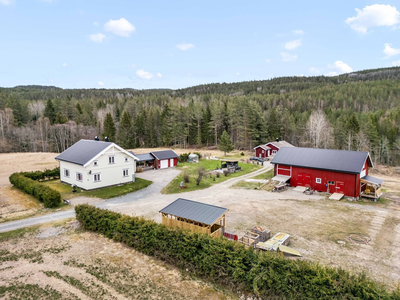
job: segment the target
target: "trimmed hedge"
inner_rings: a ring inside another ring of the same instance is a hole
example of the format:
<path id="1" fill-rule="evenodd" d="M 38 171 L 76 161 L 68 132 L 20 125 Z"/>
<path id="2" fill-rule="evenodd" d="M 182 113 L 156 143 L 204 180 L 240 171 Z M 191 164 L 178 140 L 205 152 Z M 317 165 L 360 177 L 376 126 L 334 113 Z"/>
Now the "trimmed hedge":
<path id="1" fill-rule="evenodd" d="M 304 261 L 287 259 L 270 252 L 256 252 L 251 249 L 245 249 L 243 245 L 221 238 L 216 239 L 205 234 L 195 233 L 177 228 L 172 228 L 141 218 L 131 217 L 110 211 L 97 208 L 84 204 L 75 207 L 76 217 L 83 225 L 85 229 L 98 232 L 108 237 L 132 247 L 147 255 L 151 255 L 199 275 L 220 283 L 236 287 L 240 290 L 253 293 L 262 298 L 279 297 L 290 299 L 400 299 L 400 292 L 388 292 L 384 286 L 366 277 L 365 274 L 353 275 L 342 269 L 331 268 Z"/>
<path id="2" fill-rule="evenodd" d="M 44 179 L 53 177 L 54 178 L 59 178 L 60 172 L 60 171 L 59 167 L 57 167 L 51 170 L 40 171 L 28 172 L 21 172 L 22 175 L 33 180 L 44 180 Z"/>
<path id="3" fill-rule="evenodd" d="M 13 173 L 9 178 L 10 183 L 16 187 L 33 196 L 43 203 L 46 208 L 52 208 L 60 206 L 62 202 L 61 194 L 57 191 L 52 189 L 49 187 L 42 184 L 23 175 L 23 173 Z"/>

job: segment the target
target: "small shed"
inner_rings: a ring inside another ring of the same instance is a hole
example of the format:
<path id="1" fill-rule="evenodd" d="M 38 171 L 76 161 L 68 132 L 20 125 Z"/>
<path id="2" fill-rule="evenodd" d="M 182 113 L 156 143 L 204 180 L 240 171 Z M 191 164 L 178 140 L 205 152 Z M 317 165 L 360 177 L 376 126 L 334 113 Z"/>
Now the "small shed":
<path id="1" fill-rule="evenodd" d="M 199 156 L 196 154 L 189 154 L 187 161 L 187 162 L 192 163 L 198 163 L 199 161 Z"/>
<path id="2" fill-rule="evenodd" d="M 208 234 L 214 237 L 218 237 L 223 236 L 225 225 L 225 216 L 228 210 L 227 208 L 220 207 L 190 200 L 179 198 L 159 211 L 162 215 L 162 224 L 171 227 L 178 227 L 184 229 L 188 229 L 194 232 L 199 232 Z"/>

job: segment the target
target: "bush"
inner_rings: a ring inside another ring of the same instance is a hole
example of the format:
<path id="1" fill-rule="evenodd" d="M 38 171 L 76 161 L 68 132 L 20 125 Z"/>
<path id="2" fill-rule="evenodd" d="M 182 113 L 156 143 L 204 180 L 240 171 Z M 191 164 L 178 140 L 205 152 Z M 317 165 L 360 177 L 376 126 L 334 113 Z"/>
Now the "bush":
<path id="1" fill-rule="evenodd" d="M 240 155 L 243 156 L 246 154 L 243 152 L 241 152 Z"/>
<path id="2" fill-rule="evenodd" d="M 23 175 L 25 173 L 13 173 L 9 178 L 10 183 L 19 189 L 33 196 L 43 203 L 46 208 L 51 208 L 58 207 L 61 203 L 62 199 L 61 198 L 61 194 L 57 191 L 54 190 L 49 187 L 42 184 Z M 36 173 L 35 171 L 31 173 Z"/>
<path id="3" fill-rule="evenodd" d="M 190 179 L 190 176 L 187 170 L 184 170 L 183 175 L 184 184 L 185 183 L 189 183 Z"/>
<path id="4" fill-rule="evenodd" d="M 55 169 L 42 171 L 26 172 L 19 173 L 26 177 L 33 180 L 44 180 L 44 179 L 53 177 L 54 178 L 58 178 L 60 174 L 60 170 L 59 167 L 56 167 Z"/>
<path id="5" fill-rule="evenodd" d="M 200 160 L 202 156 L 199 152 L 198 152 L 194 152 L 192 153 L 197 155 Z"/>
<path id="6" fill-rule="evenodd" d="M 223 170 L 223 174 L 225 175 L 226 178 L 229 174 L 229 171 L 227 170 Z"/>
<path id="7" fill-rule="evenodd" d="M 256 252 L 251 248 L 247 249 L 241 244 L 221 238 L 213 238 L 206 234 L 195 233 L 177 228 L 171 228 L 139 217 L 130 217 L 84 204 L 75 207 L 76 217 L 83 225 L 85 229 L 97 232 L 136 249 L 147 255 L 151 255 L 213 281 L 235 287 L 240 290 L 254 293 L 259 297 L 265 299 L 279 298 L 290 299 L 398 299 L 398 292 L 388 292 L 384 286 L 366 277 L 365 274 L 353 275 L 342 269 L 321 266 L 315 263 L 298 260 L 292 260 L 281 257 L 271 252 Z"/>

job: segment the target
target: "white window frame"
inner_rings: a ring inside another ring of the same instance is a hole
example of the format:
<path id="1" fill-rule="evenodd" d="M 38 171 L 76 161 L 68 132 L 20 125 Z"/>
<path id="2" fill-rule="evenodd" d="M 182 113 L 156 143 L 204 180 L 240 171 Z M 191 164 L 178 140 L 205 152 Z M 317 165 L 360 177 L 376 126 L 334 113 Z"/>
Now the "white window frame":
<path id="1" fill-rule="evenodd" d="M 93 166 L 98 166 L 98 161 L 97 160 L 93 162 Z"/>
<path id="2" fill-rule="evenodd" d="M 115 156 L 113 155 L 111 156 L 109 156 L 109 164 L 115 164 Z"/>
<path id="3" fill-rule="evenodd" d="M 127 157 L 125 157 L 125 163 L 129 162 L 129 158 Z"/>
<path id="4" fill-rule="evenodd" d="M 316 183 L 321 184 L 322 183 L 322 179 L 320 178 L 316 178 Z"/>
<path id="5" fill-rule="evenodd" d="M 64 169 L 64 177 L 70 178 L 70 170 L 68 169 Z"/>
<path id="6" fill-rule="evenodd" d="M 76 181 L 78 181 L 82 182 L 83 180 L 83 174 L 79 172 L 76 172 Z M 77 178 L 79 177 L 80 174 L 81 179 Z"/>
<path id="7" fill-rule="evenodd" d="M 93 182 L 100 182 L 101 180 L 101 173 L 97 173 L 93 174 Z M 98 177 L 98 179 L 95 178 Z"/>
<path id="8" fill-rule="evenodd" d="M 123 177 L 129 177 L 129 169 L 123 169 Z"/>

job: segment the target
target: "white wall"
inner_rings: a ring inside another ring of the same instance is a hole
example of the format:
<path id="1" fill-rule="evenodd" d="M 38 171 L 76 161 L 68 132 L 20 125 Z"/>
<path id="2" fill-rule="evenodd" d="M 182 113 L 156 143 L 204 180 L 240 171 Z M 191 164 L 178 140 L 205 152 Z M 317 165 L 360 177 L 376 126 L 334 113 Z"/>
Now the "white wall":
<path id="1" fill-rule="evenodd" d="M 96 167 L 93 162 L 86 167 L 68 162 L 60 161 L 60 180 L 69 184 L 74 184 L 79 187 L 88 190 L 95 189 L 107 186 L 115 185 L 123 183 L 127 183 L 132 181 L 132 176 L 136 171 L 136 163 L 133 158 L 128 156 L 114 147 L 113 147 L 96 159 L 97 163 Z M 82 181 L 77 181 L 76 176 L 77 172 L 81 173 L 83 177 Z M 94 174 L 100 174 L 100 182 L 94 182 Z M 109 156 L 114 156 L 114 164 L 109 164 Z M 65 176 L 64 169 L 68 169 L 70 172 L 69 178 Z M 128 176 L 124 177 L 123 172 L 124 169 L 128 169 Z M 125 162 L 125 158 L 128 158 L 128 162 Z M 90 170 L 92 174 L 89 174 Z"/>

